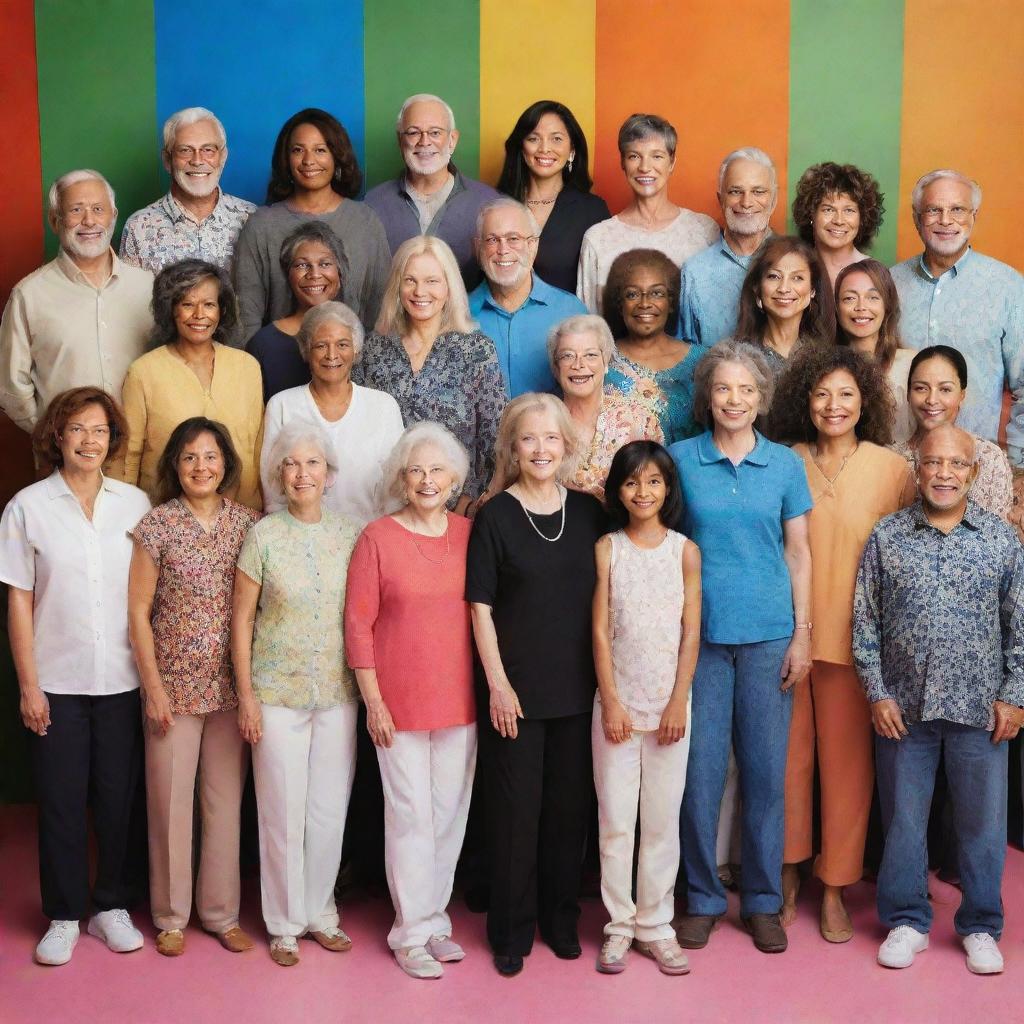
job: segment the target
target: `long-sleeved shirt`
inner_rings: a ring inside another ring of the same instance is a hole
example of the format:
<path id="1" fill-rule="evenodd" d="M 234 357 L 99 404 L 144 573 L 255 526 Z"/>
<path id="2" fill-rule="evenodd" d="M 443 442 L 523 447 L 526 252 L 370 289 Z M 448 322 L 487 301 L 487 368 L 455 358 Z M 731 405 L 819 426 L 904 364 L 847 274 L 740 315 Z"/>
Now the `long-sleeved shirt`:
<path id="1" fill-rule="evenodd" d="M 930 524 L 920 501 L 880 521 L 868 539 L 858 573 L 854 606 L 853 657 L 869 702 L 895 699 L 906 722 L 940 720 L 991 730 L 994 700 L 1024 707 L 1024 551 L 1011 527 L 970 500 L 961 522 L 946 535 Z"/>
<path id="2" fill-rule="evenodd" d="M 740 292 L 754 254 L 739 257 L 731 249 L 723 236 L 718 242 L 690 257 L 682 266 L 679 313 L 680 319 L 680 338 L 708 347 L 734 334 L 737 324 Z"/>

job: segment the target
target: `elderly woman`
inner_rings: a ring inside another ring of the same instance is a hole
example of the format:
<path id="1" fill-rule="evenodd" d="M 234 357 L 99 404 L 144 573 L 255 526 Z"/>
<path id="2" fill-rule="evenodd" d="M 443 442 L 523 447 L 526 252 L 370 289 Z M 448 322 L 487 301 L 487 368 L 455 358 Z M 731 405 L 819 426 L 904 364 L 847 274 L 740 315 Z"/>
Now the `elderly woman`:
<path id="1" fill-rule="evenodd" d="M 590 728 L 596 682 L 591 642 L 592 597 L 596 580 L 594 545 L 605 529 L 605 515 L 596 498 L 565 487 L 575 449 L 574 428 L 565 406 L 550 394 L 528 393 L 514 399 L 503 414 L 497 449 L 496 495 L 478 511 L 470 541 L 466 586 L 480 666 L 477 682 L 481 716 L 480 763 L 489 818 L 491 885 L 487 930 L 496 969 L 507 977 L 518 973 L 531 950 L 537 925 L 544 940 L 561 959 L 579 958 L 577 897 L 592 788 Z"/>
<path id="2" fill-rule="evenodd" d="M 297 937 L 307 934 L 329 951 L 348 951 L 352 942 L 341 928 L 334 894 L 356 753 L 357 689 L 345 661 L 342 623 L 348 565 L 358 530 L 350 520 L 323 506 L 323 492 L 336 476 L 339 464 L 328 436 L 316 425 L 298 421 L 280 432 L 270 458 L 274 486 L 282 492 L 288 507 L 259 521 L 248 533 L 237 562 L 230 641 L 239 701 L 239 726 L 243 737 L 253 745 L 253 765 L 259 823 L 262 906 L 273 961 L 285 967 L 298 962 Z"/>
<path id="3" fill-rule="evenodd" d="M 888 269 L 879 261 L 868 258 L 848 265 L 839 272 L 835 281 L 835 295 L 837 326 L 836 339 L 837 345 L 847 345 L 853 350 L 878 363 L 883 371 L 896 404 L 892 438 L 898 443 L 905 443 L 917 427 L 907 397 L 907 381 L 914 350 L 901 348 L 899 295 Z"/>
<path id="4" fill-rule="evenodd" d="M 249 753 L 237 729 L 237 700 L 230 660 L 230 621 L 234 568 L 246 533 L 259 516 L 254 511 L 223 497 L 240 472 L 240 463 L 225 426 L 200 416 L 182 422 L 172 434 L 158 464 L 162 504 L 147 514 L 131 533 L 135 544 L 129 580 L 129 633 L 142 683 L 145 718 L 146 777 L 150 859 L 150 906 L 157 934 L 157 952 L 171 957 L 183 953 L 192 903 L 193 797 L 198 779 L 203 828 L 196 899 L 201 925 L 233 953 L 251 949 L 253 944 L 238 924 L 240 893 L 238 861 L 240 806 Z"/>
<path id="5" fill-rule="evenodd" d="M 842 346 L 808 348 L 794 359 L 779 381 L 771 414 L 772 434 L 802 458 L 814 506 L 808 517 L 812 564 L 811 617 L 813 624 L 810 677 L 795 686 L 786 778 L 782 923 L 788 926 L 795 918 L 799 863 L 811 857 L 815 752 L 821 796 L 821 845 L 814 871 L 824 884 L 819 931 L 828 942 L 846 942 L 854 933 L 843 900 L 843 889 L 863 877 L 865 843 L 874 784 L 871 711 L 853 665 L 852 632 L 854 590 L 861 553 L 876 522 L 915 500 L 915 481 L 904 460 L 884 446 L 891 443 L 894 407 L 881 364 Z"/>
<path id="6" fill-rule="evenodd" d="M 528 206 L 541 228 L 533 269 L 543 281 L 570 293 L 576 290 L 577 271 L 583 238 L 588 229 L 611 216 L 605 200 L 591 192 L 587 140 L 579 123 L 569 108 L 555 100 L 540 100 L 530 105 L 522 114 L 505 142 L 505 160 L 496 188 Z"/>
<path id="7" fill-rule="evenodd" d="M 671 335 L 679 317 L 680 269 L 663 253 L 653 249 L 635 249 L 617 257 L 611 265 L 603 298 L 603 315 L 617 341 L 605 384 L 609 391 L 649 403 L 656 413 L 666 440 L 670 444 L 701 432 L 692 415 L 694 369 L 708 349 L 693 342 L 679 340 Z"/>
<path id="8" fill-rule="evenodd" d="M 450 430 L 469 452 L 470 467 L 456 511 L 463 511 L 484 492 L 494 471 L 494 454 L 498 423 L 507 395 L 493 342 L 474 328 L 469 312 L 467 295 L 453 253 L 444 241 L 432 236 L 418 236 L 405 241 L 395 253 L 376 333 L 367 336 L 362 358 L 354 374 L 356 381 L 394 396 L 407 425 L 422 421 L 438 422 Z"/>
<path id="9" fill-rule="evenodd" d="M 128 573 L 132 547 L 129 533 L 150 507 L 144 492 L 103 475 L 102 466 L 122 448 L 126 431 L 124 417 L 109 395 L 96 387 L 83 387 L 57 394 L 36 426 L 32 441 L 37 464 L 51 471 L 48 476 L 15 494 L 0 518 L 0 580 L 8 585 L 8 634 L 19 686 L 21 719 L 31 734 L 31 754 L 38 806 L 39 872 L 43 911 L 50 923 L 34 954 L 38 964 L 67 964 L 79 938 L 79 921 L 92 910 L 87 931 L 118 953 L 141 948 L 144 939 L 128 915 L 134 870 L 131 819 L 142 768 L 142 741 L 139 681 L 129 645 L 127 622 Z M 91 894 L 88 825 L 90 803 L 97 844 L 95 882 Z"/>
<path id="10" fill-rule="evenodd" d="M 806 516 L 812 506 L 802 462 L 789 449 L 767 440 L 754 429 L 754 421 L 770 407 L 773 383 L 766 361 L 756 347 L 729 340 L 713 347 L 696 370 L 694 414 L 708 429 L 700 436 L 673 445 L 670 450 L 679 471 L 684 502 L 683 532 L 698 545 L 702 558 L 702 640 L 692 688 L 692 737 L 680 825 L 689 909 L 677 932 L 682 947 L 702 949 L 726 907 L 725 891 L 716 869 L 716 835 L 731 743 L 739 769 L 742 831 L 741 917 L 759 951 L 782 952 L 788 943 L 779 919 L 784 828 L 783 799 L 793 689 L 810 668 L 811 563 Z"/>
<path id="11" fill-rule="evenodd" d="M 668 187 L 675 164 L 677 133 L 670 123 L 657 115 L 637 113 L 628 117 L 619 130 L 618 145 L 621 166 L 633 196 L 628 206 L 618 214 L 588 230 L 583 238 L 577 281 L 577 294 L 592 313 L 599 313 L 602 308 L 602 295 L 611 265 L 617 256 L 634 248 L 656 249 L 666 254 L 678 268 L 691 256 L 719 240 L 721 230 L 711 217 L 678 207 L 670 200 Z"/>
<path id="12" fill-rule="evenodd" d="M 262 509 L 257 466 L 262 440 L 263 407 L 260 368 L 254 357 L 222 343 L 236 323 L 236 299 L 224 271 L 204 261 L 187 260 L 168 266 L 156 276 L 153 295 L 154 330 L 152 340 L 155 347 L 130 365 L 123 386 L 123 401 L 129 430 L 123 464 L 116 471 L 124 481 L 139 486 L 155 501 L 159 501 L 158 463 L 173 430 L 184 420 L 199 415 L 225 424 L 240 460 L 239 478 L 226 495 L 255 510 Z"/>
<path id="13" fill-rule="evenodd" d="M 246 344 L 246 350 L 257 359 L 262 372 L 264 403 L 278 392 L 306 384 L 310 378 L 310 368 L 296 341 L 305 312 L 325 302 L 342 299 L 344 282 L 348 276 L 348 262 L 341 241 L 325 223 L 315 220 L 299 225 L 285 238 L 280 251 L 280 266 L 285 274 L 294 299 L 291 313 L 262 327 Z"/>
<path id="14" fill-rule="evenodd" d="M 271 177 L 267 188 L 266 205 L 256 210 L 244 225 L 236 246 L 234 274 L 240 301 L 243 336 L 250 339 L 262 325 L 287 316 L 292 311 L 293 293 L 279 259 L 283 241 L 302 223 L 315 220 L 326 224 L 343 243 L 350 262 L 344 279 L 345 297 L 365 325 L 376 322 L 388 269 L 389 251 L 385 230 L 375 212 L 354 198 L 361 190 L 362 176 L 352 144 L 344 127 L 329 112 L 309 107 L 288 118 L 278 134 L 271 158 Z"/>
<path id="15" fill-rule="evenodd" d="M 465 951 L 451 939 L 451 922 L 446 910 L 465 831 L 476 758 L 476 714 L 473 693 L 469 608 L 465 600 L 466 557 L 470 531 L 469 521 L 446 510 L 446 501 L 459 491 L 469 465 L 465 451 L 450 432 L 434 423 L 417 423 L 403 432 L 387 463 L 388 504 L 397 510 L 369 524 L 360 536 L 350 563 L 345 616 L 346 648 L 367 709 L 367 726 L 376 748 L 384 790 L 387 878 L 397 916 L 387 940 L 400 967 L 413 978 L 439 978 L 443 963 L 461 960 Z"/>
<path id="16" fill-rule="evenodd" d="M 324 495 L 324 505 L 347 516 L 361 526 L 373 518 L 379 497 L 382 467 L 403 429 L 402 412 L 389 394 L 353 383 L 352 370 L 362 351 L 364 332 L 356 313 L 340 302 L 326 302 L 307 311 L 295 341 L 313 377 L 309 384 L 279 392 L 268 401 L 265 417 L 261 479 L 268 513 L 284 507 L 285 501 L 275 493 L 272 483 L 274 468 L 269 457 L 279 434 L 288 424 L 301 419 L 317 424 L 330 439 L 341 463 L 337 479 Z"/>
<path id="17" fill-rule="evenodd" d="M 566 318 L 550 330 L 547 344 L 550 364 L 575 428 L 577 445 L 572 474 L 565 484 L 570 488 L 594 495 L 601 501 L 604 497 L 604 484 L 615 453 L 627 442 L 635 440 L 663 441 L 664 436 L 657 418 L 649 407 L 634 397 L 604 391 L 605 374 L 615 348 L 611 333 L 603 318 L 589 314 Z"/>

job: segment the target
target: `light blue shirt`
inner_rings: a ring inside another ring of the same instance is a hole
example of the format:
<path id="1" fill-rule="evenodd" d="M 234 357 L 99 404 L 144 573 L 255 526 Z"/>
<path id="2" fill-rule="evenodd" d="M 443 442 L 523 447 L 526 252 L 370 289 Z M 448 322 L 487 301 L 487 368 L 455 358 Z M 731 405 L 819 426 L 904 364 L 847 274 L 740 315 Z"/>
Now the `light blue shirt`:
<path id="1" fill-rule="evenodd" d="M 567 317 L 586 313 L 587 309 L 575 295 L 549 285 L 533 273 L 531 290 L 525 302 L 514 313 L 504 309 L 493 299 L 486 279 L 469 294 L 470 315 L 479 323 L 481 331 L 494 342 L 503 376 L 510 398 L 529 391 L 555 392 L 556 384 L 551 372 L 547 351 L 547 335 L 551 327 Z"/>
<path id="2" fill-rule="evenodd" d="M 738 256 L 731 250 L 723 235 L 717 243 L 691 257 L 683 265 L 681 274 L 680 311 L 680 337 L 708 347 L 735 333 L 741 288 L 754 255 Z"/>
<path id="3" fill-rule="evenodd" d="M 1002 262 L 969 249 L 954 266 L 937 278 L 932 275 L 920 254 L 893 267 L 891 272 L 900 297 L 902 342 L 905 347 L 917 349 L 939 344 L 959 349 L 968 365 L 968 389 L 956 424 L 993 442 L 997 439 L 1004 384 L 1012 391 L 1013 401 L 1007 431 L 1008 455 L 1013 466 L 1024 466 L 1024 276 Z"/>

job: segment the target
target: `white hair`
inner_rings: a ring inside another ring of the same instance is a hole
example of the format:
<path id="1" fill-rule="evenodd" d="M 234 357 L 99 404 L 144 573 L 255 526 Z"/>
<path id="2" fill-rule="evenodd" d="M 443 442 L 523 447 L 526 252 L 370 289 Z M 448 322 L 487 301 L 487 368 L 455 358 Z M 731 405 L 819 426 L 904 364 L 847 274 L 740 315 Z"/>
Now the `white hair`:
<path id="1" fill-rule="evenodd" d="M 54 181 L 49 190 L 48 197 L 48 214 L 51 224 L 60 220 L 60 204 L 62 193 L 72 186 L 82 181 L 95 180 L 101 181 L 107 192 L 113 212 L 116 216 L 116 201 L 114 191 L 105 177 L 97 171 L 92 169 L 77 169 L 65 173 Z"/>
<path id="2" fill-rule="evenodd" d="M 726 172 L 733 161 L 744 159 L 768 168 L 770 172 L 772 189 L 777 189 L 777 174 L 775 166 L 769 155 L 764 151 L 756 147 L 742 147 L 727 154 L 720 165 L 718 180 L 718 192 L 721 193 Z"/>
<path id="3" fill-rule="evenodd" d="M 535 216 L 528 206 L 509 196 L 500 196 L 489 201 L 480 207 L 477 214 L 475 235 L 478 240 L 482 237 L 484 219 L 488 214 L 494 211 L 507 208 L 514 209 L 526 218 L 531 234 L 536 237 L 540 237 L 541 229 Z"/>
<path id="4" fill-rule="evenodd" d="M 206 120 L 212 122 L 215 128 L 220 146 L 225 149 L 227 145 L 226 132 L 220 120 L 208 109 L 201 107 L 189 107 L 178 111 L 171 115 L 164 123 L 162 131 L 163 139 L 163 148 L 169 155 L 179 129 Z"/>
<path id="5" fill-rule="evenodd" d="M 590 334 L 596 339 L 607 367 L 616 349 L 610 327 L 602 317 L 592 314 L 577 314 L 564 319 L 550 328 L 547 338 L 547 351 L 550 365 L 557 378 L 557 369 L 555 361 L 555 353 L 562 337 L 573 334 Z"/>
<path id="6" fill-rule="evenodd" d="M 460 493 L 469 471 L 469 458 L 465 448 L 447 428 L 435 422 L 425 421 L 413 424 L 405 429 L 392 449 L 383 466 L 380 510 L 382 514 L 395 511 L 406 504 L 405 497 L 404 476 L 411 456 L 417 447 L 426 444 L 433 444 L 442 451 L 445 466 L 453 475 L 452 495 Z"/>
<path id="7" fill-rule="evenodd" d="M 285 459 L 289 457 L 294 449 L 301 444 L 308 443 L 317 448 L 324 457 L 328 471 L 328 484 L 336 477 L 339 469 L 339 460 L 332 441 L 323 428 L 314 422 L 300 418 L 287 423 L 275 438 L 266 460 L 267 478 L 277 497 L 283 498 L 282 471 Z"/>
<path id="8" fill-rule="evenodd" d="M 982 200 L 982 190 L 977 181 L 953 169 L 940 169 L 931 171 L 919 178 L 912 192 L 912 208 L 915 218 L 919 215 L 924 190 L 932 183 L 939 180 L 952 180 L 967 186 L 971 189 L 971 197 L 972 209 L 976 212 L 980 207 Z"/>
<path id="9" fill-rule="evenodd" d="M 453 110 L 443 99 L 436 95 L 427 93 L 420 93 L 408 97 L 403 103 L 396 119 L 396 131 L 401 131 L 404 116 L 409 107 L 418 102 L 434 102 L 439 104 L 445 109 L 449 124 L 449 132 L 456 131 L 456 124 Z"/>
<path id="10" fill-rule="evenodd" d="M 295 340 L 303 357 L 308 361 L 309 349 L 317 330 L 326 323 L 336 323 L 348 328 L 351 332 L 353 349 L 356 360 L 361 355 L 364 338 L 364 328 L 358 317 L 352 309 L 343 303 L 331 300 L 310 308 L 304 315 Z"/>

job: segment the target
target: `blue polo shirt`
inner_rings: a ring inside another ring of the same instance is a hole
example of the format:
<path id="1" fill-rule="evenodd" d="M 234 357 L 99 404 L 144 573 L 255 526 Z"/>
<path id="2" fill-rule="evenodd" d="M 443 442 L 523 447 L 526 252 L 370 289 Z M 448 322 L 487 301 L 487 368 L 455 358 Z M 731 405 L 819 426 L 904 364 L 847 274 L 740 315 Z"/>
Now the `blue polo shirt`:
<path id="1" fill-rule="evenodd" d="M 556 384 L 551 372 L 546 346 L 548 330 L 566 317 L 587 313 L 586 306 L 574 295 L 549 285 L 533 273 L 531 290 L 525 302 L 514 312 L 507 311 L 493 299 L 486 279 L 469 294 L 470 314 L 478 321 L 481 331 L 493 340 L 510 398 L 529 391 L 555 392 Z"/>
<path id="2" fill-rule="evenodd" d="M 758 435 L 755 447 L 737 467 L 716 448 L 710 430 L 699 436 L 673 444 L 669 449 L 679 473 L 684 504 L 682 531 L 700 547 L 702 566 L 702 636 L 705 641 L 718 644 L 745 644 L 785 638 L 793 634 L 794 622 L 790 574 L 784 558 L 783 521 L 808 513 L 813 505 L 802 460 L 789 449 Z"/>

